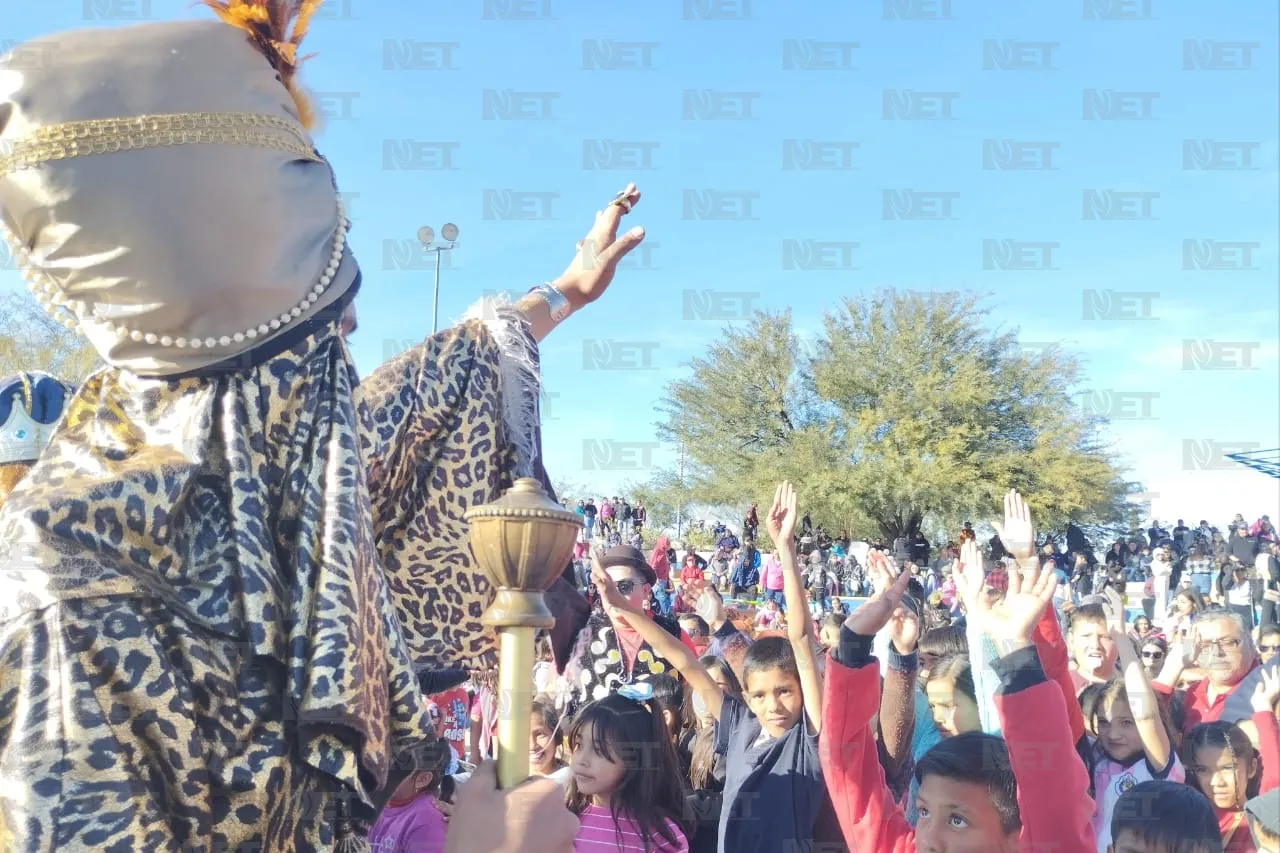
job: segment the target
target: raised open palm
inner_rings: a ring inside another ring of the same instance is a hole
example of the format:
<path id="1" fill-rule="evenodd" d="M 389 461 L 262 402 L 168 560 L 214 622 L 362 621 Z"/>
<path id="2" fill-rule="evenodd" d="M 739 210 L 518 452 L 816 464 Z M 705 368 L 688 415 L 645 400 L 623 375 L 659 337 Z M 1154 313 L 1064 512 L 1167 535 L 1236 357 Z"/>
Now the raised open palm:
<path id="1" fill-rule="evenodd" d="M 992 522 L 1006 550 L 1020 561 L 1029 560 L 1034 554 L 1034 530 L 1029 509 L 1021 495 L 1016 490 L 1010 489 L 1004 500 L 1004 520 L 1003 525 L 997 522 Z"/>
<path id="2" fill-rule="evenodd" d="M 1023 644 L 1029 643 L 1035 626 L 1051 601 L 1057 584 L 1053 571 L 1041 572 L 1037 567 L 1025 572 L 1010 572 L 1008 592 L 1002 601 L 990 602 L 984 596 L 979 598 L 977 612 L 982 628 L 993 641 Z"/>
<path id="3" fill-rule="evenodd" d="M 973 613 L 978 609 L 979 601 L 983 596 L 985 576 L 981 553 L 975 540 L 967 540 L 961 547 L 960 556 L 953 564 L 953 575 L 958 593 L 967 613 Z"/>

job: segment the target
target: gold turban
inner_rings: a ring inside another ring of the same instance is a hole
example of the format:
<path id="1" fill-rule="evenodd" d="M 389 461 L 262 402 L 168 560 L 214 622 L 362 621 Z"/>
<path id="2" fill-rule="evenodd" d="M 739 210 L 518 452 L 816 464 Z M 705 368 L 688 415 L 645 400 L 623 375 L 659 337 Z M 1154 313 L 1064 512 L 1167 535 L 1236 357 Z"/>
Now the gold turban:
<path id="1" fill-rule="evenodd" d="M 357 278 L 357 267 L 346 246 L 346 222 L 330 167 L 314 150 L 305 107 L 292 82 L 297 39 L 282 34 L 296 5 L 237 1 L 211 4 L 234 27 L 218 21 L 166 22 L 119 28 L 79 30 L 37 39 L 0 61 L 0 229 L 34 293 L 54 314 L 86 336 L 107 363 L 142 376 L 166 376 L 199 369 L 232 359 L 295 327 L 343 296 Z"/>

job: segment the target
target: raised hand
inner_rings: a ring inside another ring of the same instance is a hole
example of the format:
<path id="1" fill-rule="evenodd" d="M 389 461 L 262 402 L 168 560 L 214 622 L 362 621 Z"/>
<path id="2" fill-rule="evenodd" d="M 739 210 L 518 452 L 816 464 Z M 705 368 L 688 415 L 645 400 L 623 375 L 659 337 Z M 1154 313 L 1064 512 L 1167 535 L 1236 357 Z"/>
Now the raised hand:
<path id="1" fill-rule="evenodd" d="M 980 605 L 980 601 L 984 596 L 984 586 L 985 576 L 981 553 L 975 540 L 968 540 L 962 544 L 959 558 L 953 563 L 953 576 L 955 580 L 957 591 L 965 608 L 966 613 L 975 613 Z"/>
<path id="2" fill-rule="evenodd" d="M 851 614 L 844 625 L 859 636 L 874 636 L 888 624 L 898 607 L 905 592 L 910 576 L 903 572 L 885 590 L 880 590 Z"/>
<path id="3" fill-rule="evenodd" d="M 883 552 L 875 549 L 868 552 L 867 561 L 867 577 L 872 583 L 874 594 L 880 594 L 886 591 L 893 583 L 897 576 Z"/>
<path id="4" fill-rule="evenodd" d="M 1022 496 L 1015 490 L 1011 489 L 1006 495 L 1004 501 L 1004 524 L 993 522 L 995 529 L 1006 549 L 1020 562 L 1030 559 L 1035 554 L 1034 531 L 1029 509 Z"/>
<path id="5" fill-rule="evenodd" d="M 1251 699 L 1254 712 L 1274 713 L 1277 701 L 1280 701 L 1280 670 L 1264 668 L 1260 673 L 1261 677 Z"/>
<path id="6" fill-rule="evenodd" d="M 619 262 L 644 239 L 645 233 L 642 227 L 633 228 L 619 237 L 617 233 L 621 220 L 640 200 L 641 194 L 634 183 L 629 183 L 617 198 L 596 214 L 595 222 L 590 232 L 578 242 L 576 256 L 562 275 L 554 283 L 575 310 L 598 299 L 605 292 L 612 280 Z"/>
<path id="7" fill-rule="evenodd" d="M 712 588 L 704 583 L 703 587 L 694 606 L 695 611 L 713 630 L 724 623 L 726 616 L 724 602 L 720 595 Z"/>
<path id="8" fill-rule="evenodd" d="M 784 481 L 777 487 L 772 505 L 766 517 L 766 528 L 778 549 L 790 547 L 797 522 L 797 498 L 792 483 Z"/>
<path id="9" fill-rule="evenodd" d="M 898 605 L 890 618 L 888 625 L 890 639 L 895 650 L 902 655 L 908 655 L 915 650 L 919 636 L 920 622 L 915 612 L 906 606 Z"/>
<path id="10" fill-rule="evenodd" d="M 593 549 L 591 557 L 592 561 L 591 578 L 600 593 L 603 608 L 615 623 L 629 627 L 628 617 L 645 618 L 644 612 L 633 605 L 618 589 L 615 583 L 602 565 L 603 548 L 597 547 Z"/>
<path id="11" fill-rule="evenodd" d="M 1044 610 L 1051 602 L 1057 583 L 1053 571 L 1042 572 L 1037 567 L 1025 573 L 1021 572 L 1010 573 L 1008 591 L 1003 601 L 992 603 L 983 597 L 975 614 L 987 635 L 996 643 L 1002 654 L 1030 644 L 1034 629 Z"/>

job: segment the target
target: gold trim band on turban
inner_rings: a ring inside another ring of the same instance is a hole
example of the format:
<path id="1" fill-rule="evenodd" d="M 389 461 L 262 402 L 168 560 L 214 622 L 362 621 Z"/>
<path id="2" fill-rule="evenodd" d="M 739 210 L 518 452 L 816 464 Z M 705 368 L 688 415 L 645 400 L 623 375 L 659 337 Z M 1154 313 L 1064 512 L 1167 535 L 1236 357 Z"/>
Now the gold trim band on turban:
<path id="1" fill-rule="evenodd" d="M 265 114 L 228 112 L 224 113 L 182 113 L 70 122 L 41 127 L 32 134 L 15 140 L 9 153 L 0 157 L 0 176 L 54 161 L 98 154 L 191 144 L 215 144 L 238 145 L 283 151 L 309 161 L 321 162 L 300 125 L 285 119 Z"/>

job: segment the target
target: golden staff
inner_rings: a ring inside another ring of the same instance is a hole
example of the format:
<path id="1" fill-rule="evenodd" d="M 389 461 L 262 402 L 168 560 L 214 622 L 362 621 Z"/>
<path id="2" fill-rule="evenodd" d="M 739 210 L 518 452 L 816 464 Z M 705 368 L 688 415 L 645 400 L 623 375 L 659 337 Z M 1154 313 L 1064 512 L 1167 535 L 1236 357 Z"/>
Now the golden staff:
<path id="1" fill-rule="evenodd" d="M 499 629 L 499 684 L 498 777 L 501 788 L 511 789 L 529 777 L 529 748 L 536 630 L 553 628 L 556 620 L 545 604 L 544 593 L 562 573 L 573 550 L 583 519 L 552 501 L 535 478 L 519 478 L 498 501 L 468 510 L 463 518 L 470 524 L 471 549 L 477 562 L 497 591 L 495 600 L 482 617 L 483 624 Z"/>

